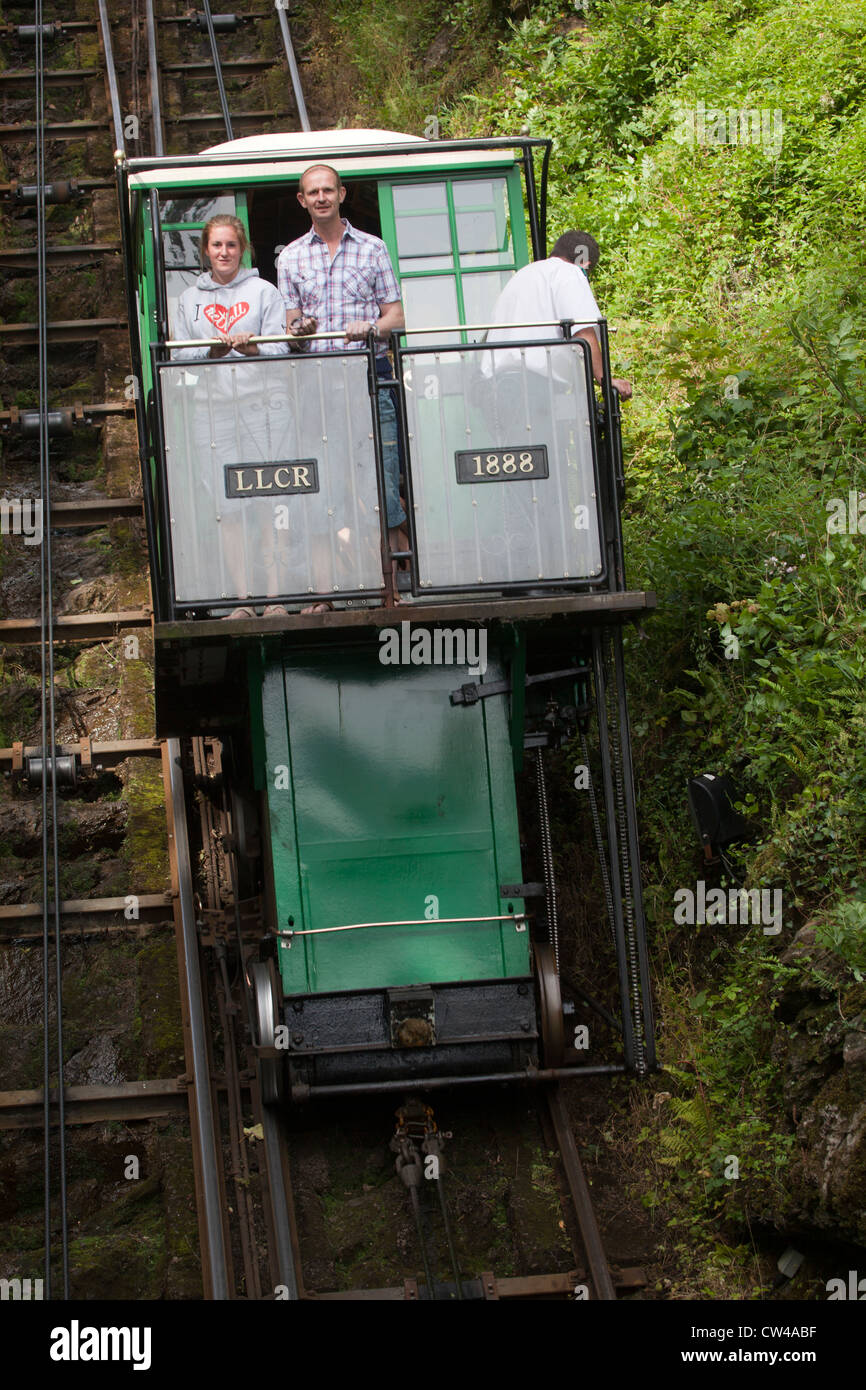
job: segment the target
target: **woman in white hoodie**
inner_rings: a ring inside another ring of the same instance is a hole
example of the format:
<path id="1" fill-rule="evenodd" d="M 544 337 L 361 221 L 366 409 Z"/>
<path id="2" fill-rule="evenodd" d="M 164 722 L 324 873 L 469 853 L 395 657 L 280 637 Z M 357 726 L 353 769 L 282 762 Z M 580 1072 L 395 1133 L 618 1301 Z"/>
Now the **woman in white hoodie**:
<path id="1" fill-rule="evenodd" d="M 171 509 L 197 521 L 173 532 L 176 590 L 179 601 L 205 594 L 234 598 L 263 593 L 276 596 L 282 589 L 273 503 L 264 498 L 248 499 L 226 496 L 225 471 L 230 464 L 266 464 L 285 456 L 293 424 L 281 370 L 263 364 L 259 367 L 226 365 L 183 376 L 174 400 L 183 417 L 182 431 L 189 466 L 182 481 L 175 474 L 174 487 L 186 492 L 185 503 Z M 243 222 L 231 215 L 216 215 L 203 227 L 201 244 L 203 272 L 177 303 L 173 337 L 178 340 L 219 339 L 213 345 L 173 349 L 172 360 L 230 359 L 231 364 L 258 357 L 287 356 L 287 343 L 251 343 L 253 336 L 285 334 L 285 310 L 279 291 L 254 269 L 240 267 L 248 245 Z M 229 617 L 254 617 L 253 609 L 239 606 Z M 264 613 L 287 611 L 279 605 L 269 605 Z"/>
<path id="2" fill-rule="evenodd" d="M 240 266 L 247 247 L 246 231 L 239 218 L 228 215 L 217 215 L 204 226 L 201 242 L 202 265 L 211 265 L 181 297 L 177 307 L 174 336 L 177 340 L 219 338 L 219 345 L 173 350 L 174 360 L 247 356 L 284 356 L 287 352 L 287 343 L 254 344 L 249 341 L 253 336 L 285 334 L 285 311 L 281 296 L 275 286 L 261 279 L 257 270 Z"/>

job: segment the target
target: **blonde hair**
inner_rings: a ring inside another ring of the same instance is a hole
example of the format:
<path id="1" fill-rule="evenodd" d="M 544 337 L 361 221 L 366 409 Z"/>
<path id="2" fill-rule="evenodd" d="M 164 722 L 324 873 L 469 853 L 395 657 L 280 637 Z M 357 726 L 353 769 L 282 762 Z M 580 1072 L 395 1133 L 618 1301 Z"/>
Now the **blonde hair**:
<path id="1" fill-rule="evenodd" d="M 204 225 L 201 235 L 201 260 L 202 268 L 206 269 L 207 248 L 212 231 L 217 225 L 224 225 L 232 228 L 238 237 L 242 260 L 249 247 L 246 231 L 243 223 L 238 217 L 228 214 L 217 214 Z"/>

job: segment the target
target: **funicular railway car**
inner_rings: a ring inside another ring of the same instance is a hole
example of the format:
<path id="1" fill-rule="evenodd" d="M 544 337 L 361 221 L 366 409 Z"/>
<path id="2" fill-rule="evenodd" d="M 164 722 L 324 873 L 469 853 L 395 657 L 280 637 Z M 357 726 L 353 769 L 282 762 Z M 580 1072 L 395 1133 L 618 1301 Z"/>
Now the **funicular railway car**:
<path id="1" fill-rule="evenodd" d="M 380 131 L 332 131 L 241 139 L 192 157 L 132 160 L 118 164 L 141 408 L 138 414 L 155 617 L 157 726 L 161 736 L 218 735 L 228 749 L 241 885 L 261 898 L 265 943 L 248 966 L 265 1094 L 295 1097 L 653 1067 L 654 1056 L 620 626 L 652 606 L 652 596 L 626 588 L 619 510 L 623 487 L 618 401 L 611 384 L 605 325 L 599 324 L 605 376 L 597 399 L 586 345 L 565 322 L 510 343 L 518 359 L 507 426 L 491 380 L 496 365 L 484 338 L 495 298 L 517 268 L 544 254 L 546 142 L 531 139 L 436 142 Z M 275 282 L 275 252 L 310 227 L 295 197 L 300 174 L 319 160 L 336 167 L 348 192 L 344 211 L 354 226 L 384 237 L 400 284 L 407 328 L 391 340 L 396 385 L 376 377 L 372 340 L 335 351 L 233 360 L 192 358 L 174 334 L 177 298 L 198 274 L 200 229 L 213 213 L 228 211 L 242 219 L 261 274 Z M 570 1051 L 559 981 L 557 905 L 543 751 L 581 737 L 584 802 L 593 812 L 608 920 L 598 922 L 599 954 L 610 953 L 620 1040 L 612 1061 Z M 395 552 L 385 522 L 381 392 L 396 394 L 409 546 Z M 557 389 L 541 400 L 527 389 L 529 345 L 556 363 Z M 517 799 L 525 762 L 534 764 L 536 810 Z M 255 616 L 224 620 L 240 604 Z"/>

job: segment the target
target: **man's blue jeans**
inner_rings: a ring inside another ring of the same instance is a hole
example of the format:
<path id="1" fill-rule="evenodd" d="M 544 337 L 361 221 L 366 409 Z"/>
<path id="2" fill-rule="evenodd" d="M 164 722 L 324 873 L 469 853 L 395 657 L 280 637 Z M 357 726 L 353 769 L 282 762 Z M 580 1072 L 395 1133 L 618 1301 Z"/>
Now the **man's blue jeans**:
<path id="1" fill-rule="evenodd" d="M 401 525 L 406 519 L 400 500 L 400 479 L 401 457 L 397 427 L 396 404 L 396 389 L 379 390 L 379 406 L 387 512 L 387 524 L 389 529 Z M 377 376 L 383 380 L 394 380 L 391 364 L 387 356 L 381 355 L 376 358 Z"/>

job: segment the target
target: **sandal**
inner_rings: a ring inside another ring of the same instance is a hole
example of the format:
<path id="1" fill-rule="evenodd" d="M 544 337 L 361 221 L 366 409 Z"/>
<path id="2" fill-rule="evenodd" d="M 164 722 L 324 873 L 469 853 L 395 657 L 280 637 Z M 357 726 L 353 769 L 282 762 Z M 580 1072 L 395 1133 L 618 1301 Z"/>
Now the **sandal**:
<path id="1" fill-rule="evenodd" d="M 253 609 L 247 606 L 243 606 L 235 609 L 229 614 L 225 615 L 224 620 L 244 619 L 255 618 L 256 615 Z"/>
<path id="2" fill-rule="evenodd" d="M 274 616 L 288 616 L 288 610 L 283 604 L 268 604 L 263 610 L 262 617 Z"/>
<path id="3" fill-rule="evenodd" d="M 330 611 L 333 611 L 333 604 L 328 601 L 321 601 L 300 609 L 302 615 L 311 614 L 318 614 Z"/>

